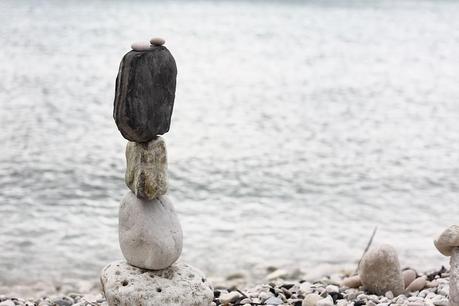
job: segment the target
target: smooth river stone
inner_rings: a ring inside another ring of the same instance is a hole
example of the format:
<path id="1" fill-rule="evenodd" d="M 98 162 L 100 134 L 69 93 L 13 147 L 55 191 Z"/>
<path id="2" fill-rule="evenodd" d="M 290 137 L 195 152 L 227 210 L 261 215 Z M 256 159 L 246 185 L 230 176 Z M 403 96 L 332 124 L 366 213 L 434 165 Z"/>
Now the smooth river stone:
<path id="1" fill-rule="evenodd" d="M 156 46 L 161 46 L 165 44 L 165 40 L 163 38 L 155 37 L 156 38 L 151 38 L 150 41 L 151 45 Z"/>
<path id="2" fill-rule="evenodd" d="M 166 193 L 168 188 L 167 173 L 167 155 L 166 146 L 163 137 L 158 137 L 150 142 L 144 143 L 128 142 L 126 149 L 126 155 L 127 165 L 125 177 L 126 184 L 132 192 L 134 192 L 137 197 L 151 200 Z"/>
<path id="3" fill-rule="evenodd" d="M 130 192 L 122 200 L 119 211 L 119 239 L 121 250 L 128 263 L 136 267 L 153 270 L 165 269 L 174 263 L 179 257 L 182 251 L 182 246 L 183 236 L 181 226 L 172 204 L 166 196 L 162 196 L 150 201 L 140 199 L 136 197 L 134 193 Z"/>
<path id="4" fill-rule="evenodd" d="M 147 51 L 152 49 L 151 45 L 145 42 L 136 42 L 132 44 L 131 43 L 131 48 L 135 51 Z"/>
<path id="5" fill-rule="evenodd" d="M 354 275 L 356 276 L 351 276 L 347 278 L 346 278 L 342 281 L 341 285 L 350 288 L 357 288 L 361 286 L 361 282 L 360 277 L 359 275 Z"/>
<path id="6" fill-rule="evenodd" d="M 417 275 L 416 271 L 412 270 L 413 269 L 403 270 L 402 274 L 404 281 L 404 285 L 406 289 L 415 279 L 416 279 Z"/>
<path id="7" fill-rule="evenodd" d="M 400 295 L 404 290 L 404 283 L 396 250 L 391 245 L 381 245 L 370 249 L 363 257 L 359 269 L 359 273 L 361 281 L 364 287 L 371 293 L 380 295 L 384 295 L 387 291 L 391 291 L 396 296 Z"/>
<path id="8" fill-rule="evenodd" d="M 103 291 L 109 306 L 189 306 L 209 306 L 213 298 L 213 288 L 201 271 L 189 265 L 181 263 L 177 263 L 164 270 L 156 271 L 151 271 L 138 268 L 132 266 L 123 261 L 117 261 L 108 265 L 102 270 L 101 277 L 101 282 Z"/>
<path id="9" fill-rule="evenodd" d="M 425 287 L 427 282 L 425 277 L 418 277 L 406 287 L 406 291 L 409 292 L 421 291 Z"/>
<path id="10" fill-rule="evenodd" d="M 124 138 L 131 141 L 138 142 L 147 142 L 169 131 L 175 96 L 177 70 L 175 61 L 172 55 L 166 47 L 162 46 L 158 46 L 146 51 L 131 51 L 126 54 L 121 61 L 116 82 L 113 116 L 117 126 Z"/>

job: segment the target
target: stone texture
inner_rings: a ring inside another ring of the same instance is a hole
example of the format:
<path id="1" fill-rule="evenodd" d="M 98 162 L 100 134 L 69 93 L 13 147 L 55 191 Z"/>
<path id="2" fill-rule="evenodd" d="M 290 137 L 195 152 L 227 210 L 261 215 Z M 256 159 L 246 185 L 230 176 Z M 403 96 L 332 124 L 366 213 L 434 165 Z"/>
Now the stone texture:
<path id="1" fill-rule="evenodd" d="M 144 51 L 131 51 L 126 54 L 121 61 L 116 82 L 113 116 L 118 128 L 123 136 L 130 141 L 139 142 L 148 142 L 157 136 L 165 133 L 169 131 L 175 96 L 177 70 L 175 60 L 167 48 L 163 46 L 157 46 Z"/>
<path id="2" fill-rule="evenodd" d="M 200 271 L 188 265 L 181 263 L 177 263 L 166 269 L 158 271 L 151 271 L 138 268 L 132 266 L 123 261 L 117 261 L 106 266 L 101 273 L 101 280 L 102 288 L 108 303 L 111 306 L 207 306 L 211 304 L 213 297 L 213 289 L 211 285 Z"/>
<path id="3" fill-rule="evenodd" d="M 354 275 L 356 276 L 353 276 L 346 278 L 342 281 L 342 286 L 344 286 L 350 288 L 357 288 L 361 286 L 361 282 L 360 277 L 359 275 Z"/>
<path id="4" fill-rule="evenodd" d="M 391 291 L 396 296 L 404 292 L 404 283 L 396 250 L 391 245 L 380 245 L 382 246 L 373 247 L 364 255 L 360 264 L 359 271 L 360 278 L 365 288 L 371 293 L 380 295 L 384 295 L 387 291 Z"/>
<path id="5" fill-rule="evenodd" d="M 131 191 L 123 198 L 120 206 L 119 215 L 119 239 L 121 250 L 128 263 L 140 268 L 155 270 L 165 269 L 174 263 L 180 256 L 182 249 L 182 242 L 183 238 L 181 226 L 172 204 L 165 195 L 150 201 L 138 199 Z"/>
<path id="6" fill-rule="evenodd" d="M 131 44 L 131 46 L 132 50 L 137 51 L 146 51 L 151 50 L 152 46 L 149 44 L 145 42 L 135 42 Z"/>
<path id="7" fill-rule="evenodd" d="M 163 137 L 158 137 L 155 139 L 146 143 L 142 143 L 128 142 L 126 149 L 126 156 L 127 164 L 125 178 L 125 182 L 128 187 L 139 198 L 151 200 L 166 193 L 168 188 L 167 175 L 167 155 L 166 146 Z"/>
<path id="8" fill-rule="evenodd" d="M 165 44 L 165 40 L 163 38 L 155 37 L 153 38 L 151 38 L 150 41 L 151 45 L 157 46 L 161 46 Z"/>
<path id="9" fill-rule="evenodd" d="M 404 285 L 406 289 L 415 279 L 416 279 L 417 275 L 416 271 L 412 270 L 413 269 L 403 270 L 402 274 L 404 281 Z"/>
<path id="10" fill-rule="evenodd" d="M 451 252 L 450 265 L 450 273 L 449 294 L 449 305 L 452 306 L 459 306 L 459 247 L 455 247 Z"/>
<path id="11" fill-rule="evenodd" d="M 302 306 L 316 306 L 319 301 L 323 299 L 321 296 L 315 293 L 311 293 L 311 294 L 306 295 L 303 301 L 302 302 Z"/>
<path id="12" fill-rule="evenodd" d="M 459 225 L 452 225 L 442 232 L 438 239 L 434 241 L 434 243 L 436 247 L 440 252 L 441 253 L 446 256 L 451 256 L 452 252 L 455 247 L 459 247 Z"/>
<path id="13" fill-rule="evenodd" d="M 418 277 L 407 286 L 406 289 L 407 292 L 413 292 L 423 290 L 426 285 L 426 278 L 424 277 Z"/>

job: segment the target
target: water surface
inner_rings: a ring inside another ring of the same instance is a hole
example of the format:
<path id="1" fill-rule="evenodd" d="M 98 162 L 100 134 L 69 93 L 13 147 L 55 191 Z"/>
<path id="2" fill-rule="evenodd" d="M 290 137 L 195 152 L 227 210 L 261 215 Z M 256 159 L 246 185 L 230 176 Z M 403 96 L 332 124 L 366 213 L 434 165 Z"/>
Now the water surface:
<path id="1" fill-rule="evenodd" d="M 196 1 L 174 2 L 121 1 L 21 1 L 5 0 L 0 3 L 0 124 L 0 246 L 0 283 L 10 283 L 38 279 L 96 279 L 102 266 L 121 257 L 117 239 L 117 211 L 119 202 L 128 189 L 124 184 L 125 144 L 112 119 L 114 83 L 120 59 L 133 41 L 147 39 L 154 35 L 165 37 L 178 65 L 177 95 L 171 131 L 165 136 L 169 152 L 170 197 L 179 212 L 185 236 L 183 259 L 214 276 L 267 264 L 297 266 L 307 270 L 322 264 L 341 266 L 357 261 L 375 225 L 380 227 L 374 242 L 390 242 L 399 250 L 402 263 L 423 270 L 448 263 L 433 247 L 432 240 L 443 228 L 459 220 L 459 3 L 452 1 L 408 1 L 212 2 Z"/>

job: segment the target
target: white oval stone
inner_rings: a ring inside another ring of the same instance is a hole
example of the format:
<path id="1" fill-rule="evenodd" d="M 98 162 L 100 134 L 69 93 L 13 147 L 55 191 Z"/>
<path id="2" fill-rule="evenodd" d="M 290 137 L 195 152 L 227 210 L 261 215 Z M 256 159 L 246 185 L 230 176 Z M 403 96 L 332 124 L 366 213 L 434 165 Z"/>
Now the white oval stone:
<path id="1" fill-rule="evenodd" d="M 131 46 L 132 50 L 137 51 L 146 51 L 151 50 L 151 45 L 145 42 L 135 42 L 131 44 Z"/>
<path id="2" fill-rule="evenodd" d="M 396 250 L 391 245 L 382 245 L 380 246 L 371 248 L 363 257 L 360 264 L 359 273 L 361 281 L 364 286 L 371 293 L 383 295 L 388 291 L 392 291 L 395 297 L 404 292 L 404 283 Z"/>
<path id="3" fill-rule="evenodd" d="M 140 268 L 155 270 L 165 269 L 174 263 L 179 257 L 181 253 L 183 236 L 181 226 L 172 204 L 165 195 L 152 200 L 142 200 L 136 197 L 134 193 L 130 192 L 122 200 L 119 211 L 119 241 L 122 252 L 128 263 Z"/>
<path id="4" fill-rule="evenodd" d="M 130 265 L 123 261 L 117 261 L 106 266 L 101 273 L 101 279 L 102 289 L 109 305 L 131 305 L 154 306 L 158 305 L 179 306 L 207 306 L 211 304 L 213 297 L 213 289 L 210 283 L 206 279 L 202 272 L 188 265 L 181 263 L 177 263 L 164 270 L 156 271 L 144 270 Z"/>
<path id="5" fill-rule="evenodd" d="M 151 38 L 150 41 L 151 45 L 157 46 L 161 46 L 165 44 L 165 40 L 163 38 L 155 37 L 156 38 Z"/>

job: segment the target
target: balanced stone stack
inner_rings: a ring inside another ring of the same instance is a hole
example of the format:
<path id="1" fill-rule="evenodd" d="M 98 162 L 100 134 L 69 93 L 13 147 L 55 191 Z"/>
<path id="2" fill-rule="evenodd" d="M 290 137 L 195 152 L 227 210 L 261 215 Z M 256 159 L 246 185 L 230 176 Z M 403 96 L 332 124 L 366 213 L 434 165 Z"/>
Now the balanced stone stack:
<path id="1" fill-rule="evenodd" d="M 129 141 L 126 148 L 127 167 L 125 177 L 126 185 L 130 190 L 122 200 L 119 211 L 119 243 L 126 261 L 117 261 L 106 266 L 101 273 L 101 280 L 103 291 L 110 306 L 127 305 L 155 306 L 157 305 L 206 306 L 211 304 L 213 297 L 212 287 L 200 271 L 184 263 L 176 263 L 182 252 L 182 229 L 173 205 L 166 195 L 168 187 L 167 172 L 167 155 L 165 141 L 161 136 L 169 131 L 175 96 L 177 70 L 175 60 L 167 48 L 163 46 L 164 39 L 154 38 L 148 44 L 134 43 L 131 50 L 122 59 L 117 75 L 113 116 L 120 132 Z"/>

